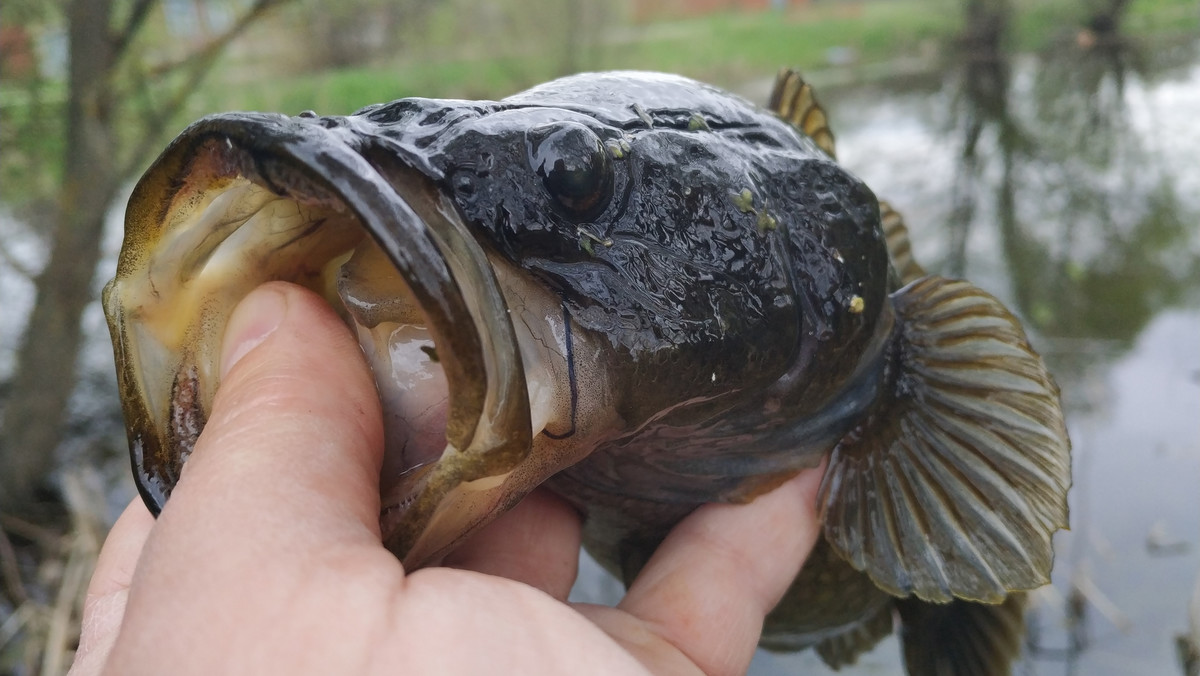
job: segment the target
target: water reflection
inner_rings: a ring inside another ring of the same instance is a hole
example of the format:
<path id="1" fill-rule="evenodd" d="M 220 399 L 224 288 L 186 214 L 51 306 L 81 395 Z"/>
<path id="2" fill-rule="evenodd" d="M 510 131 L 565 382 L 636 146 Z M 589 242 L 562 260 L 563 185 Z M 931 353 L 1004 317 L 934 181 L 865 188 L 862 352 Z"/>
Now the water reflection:
<path id="1" fill-rule="evenodd" d="M 966 274 L 966 244 L 971 228 L 994 220 L 1011 281 L 1013 302 L 1036 331 L 1048 336 L 1112 341 L 1126 350 L 1152 317 L 1166 307 L 1179 304 L 1189 288 L 1195 287 L 1196 253 L 1183 246 L 1194 231 L 1177 196 L 1174 178 L 1132 123 L 1130 80 L 1144 86 L 1150 75 L 1138 49 L 1114 37 L 1100 42 L 1066 41 L 1040 55 L 1011 82 L 1012 60 L 992 39 L 974 43 L 954 81 L 957 91 L 951 117 L 962 139 L 960 161 L 951 187 L 951 208 L 946 219 L 947 244 L 942 269 L 953 276 Z"/>
<path id="2" fill-rule="evenodd" d="M 1015 57 L 1003 51 L 1002 20 L 980 29 L 936 86 L 911 81 L 889 91 L 844 92 L 826 95 L 844 161 L 908 216 L 918 257 L 933 271 L 970 278 L 1010 303 L 1022 316 L 1062 386 L 1076 448 L 1071 531 L 1060 536 L 1054 586 L 1035 595 L 1026 654 L 1015 673 L 1041 675 L 1071 674 L 1179 673 L 1172 636 L 1185 628 L 1188 599 L 1200 560 L 1195 543 L 1200 530 L 1200 445 L 1194 417 L 1200 409 L 1200 315 L 1193 311 L 1200 288 L 1200 199 L 1193 188 L 1200 179 L 1200 166 L 1180 160 L 1200 153 L 1200 136 L 1189 135 L 1195 108 L 1179 104 L 1179 92 L 1200 92 L 1200 66 L 1195 43 L 1146 52 L 1112 33 L 1071 35 L 1039 55 Z M 826 673 L 812 658 L 760 655 L 755 674 Z M 862 673 L 903 673 L 891 640 L 863 659 Z M 1004 4 L 983 3 L 977 13 L 985 25 L 991 10 Z"/>
<path id="3" fill-rule="evenodd" d="M 1196 254 L 1186 246 L 1195 229 L 1178 197 L 1173 175 L 1166 169 L 1144 135 L 1137 133 L 1131 119 L 1129 81 L 1146 82 L 1145 66 L 1136 49 L 1117 41 L 1086 48 L 1056 50 L 1039 57 L 1033 87 L 1034 123 L 1046 133 L 1039 134 L 1029 169 L 1048 204 L 1059 213 L 1054 227 L 1031 228 L 1030 219 L 1002 218 L 1017 302 L 1039 330 L 1048 335 L 1112 340 L 1127 349 L 1153 316 L 1165 308 L 1179 304 L 1189 287 L 1195 287 Z"/>

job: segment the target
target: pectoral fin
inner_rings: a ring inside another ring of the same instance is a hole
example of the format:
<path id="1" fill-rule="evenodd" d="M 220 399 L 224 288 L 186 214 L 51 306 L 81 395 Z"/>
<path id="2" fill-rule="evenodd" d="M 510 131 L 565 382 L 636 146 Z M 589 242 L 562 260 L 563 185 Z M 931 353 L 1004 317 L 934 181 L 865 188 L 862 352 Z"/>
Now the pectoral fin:
<path id="1" fill-rule="evenodd" d="M 1024 635 L 1024 614 L 1026 598 L 1024 594 L 1013 594 L 1002 604 L 989 605 L 960 601 L 937 605 L 914 600 L 900 601 L 898 605 L 901 622 L 901 640 L 907 673 L 928 676 L 1010 676 L 1013 660 L 1019 655 Z"/>
<path id="2" fill-rule="evenodd" d="M 1068 524 L 1066 496 L 1070 481 L 1069 445 L 1056 388 L 1038 355 L 1030 347 L 1018 321 L 996 299 L 968 283 L 926 276 L 892 294 L 898 323 L 883 394 L 865 419 L 834 448 L 820 498 L 826 537 L 840 554 L 890 594 L 944 603 L 956 598 L 999 604 L 1010 591 L 1032 589 L 1048 582 L 1053 559 L 1051 535 Z"/>

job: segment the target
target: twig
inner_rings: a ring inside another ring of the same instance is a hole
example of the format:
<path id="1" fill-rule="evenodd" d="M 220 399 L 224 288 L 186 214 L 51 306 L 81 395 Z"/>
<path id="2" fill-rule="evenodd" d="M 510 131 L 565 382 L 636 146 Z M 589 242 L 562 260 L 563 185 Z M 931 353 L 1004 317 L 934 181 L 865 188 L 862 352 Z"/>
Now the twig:
<path id="1" fill-rule="evenodd" d="M 66 541 L 67 559 L 49 619 L 43 650 L 41 676 L 57 676 L 65 671 L 73 645 L 77 644 L 79 633 L 78 622 L 87 587 L 98 554 L 100 535 L 96 506 L 102 499 L 89 490 L 83 472 L 69 471 L 64 474 L 62 481 L 63 494 L 71 516 L 72 530 Z"/>
<path id="2" fill-rule="evenodd" d="M 142 136 L 142 141 L 129 157 L 121 175 L 132 175 L 143 162 L 159 144 L 162 133 L 215 64 L 221 52 L 256 20 L 270 9 L 287 0 L 256 0 L 255 4 L 226 31 L 199 50 L 171 68 L 187 65 L 192 66 L 183 85 L 177 88 L 174 95 L 147 124 L 147 131 Z"/>
<path id="3" fill-rule="evenodd" d="M 92 533 L 77 531 L 71 539 L 67 563 L 54 605 L 46 638 L 41 672 L 42 676 L 56 676 L 64 672 L 67 661 L 67 655 L 71 650 L 68 643 L 73 637 L 77 638 L 77 632 L 72 630 L 72 622 L 91 574 L 96 556 L 94 537 Z"/>
<path id="4" fill-rule="evenodd" d="M 4 529 L 0 527 L 0 575 L 2 575 L 6 591 L 14 606 L 19 606 L 29 600 L 29 596 L 22 582 L 15 551 Z"/>
<path id="5" fill-rule="evenodd" d="M 35 524 L 10 514 L 0 513 L 0 527 L 6 531 L 36 542 L 43 548 L 54 548 L 62 535 L 50 529 Z"/>
<path id="6" fill-rule="evenodd" d="M 123 29 L 114 36 L 114 62 L 121 59 L 148 16 L 157 0 L 137 0 Z"/>
<path id="7" fill-rule="evenodd" d="M 1111 622 L 1123 633 L 1128 633 L 1132 627 L 1132 622 L 1095 584 L 1087 574 L 1076 575 L 1073 586 L 1080 596 L 1094 607 L 1107 619 Z"/>

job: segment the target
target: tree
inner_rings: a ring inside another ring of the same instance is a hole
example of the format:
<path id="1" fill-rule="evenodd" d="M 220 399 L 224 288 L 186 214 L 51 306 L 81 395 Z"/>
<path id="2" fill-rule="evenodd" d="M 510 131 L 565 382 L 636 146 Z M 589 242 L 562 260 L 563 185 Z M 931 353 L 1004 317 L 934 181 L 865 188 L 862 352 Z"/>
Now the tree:
<path id="1" fill-rule="evenodd" d="M 35 303 L 19 348 L 0 427 L 0 511 L 25 511 L 53 467 L 55 449 L 59 445 L 67 417 L 67 405 L 76 381 L 76 357 L 81 340 L 81 316 L 93 297 L 92 282 L 100 255 L 105 213 L 124 185 L 162 143 L 161 136 L 226 46 L 269 9 L 288 0 L 255 0 L 221 33 L 176 61 L 152 64 L 138 56 L 136 47 L 159 0 L 67 0 L 64 13 L 69 53 L 62 177 L 52 214 L 48 261 L 34 281 Z M 145 94 L 151 84 L 168 90 L 166 98 L 154 104 Z M 125 143 L 121 132 L 137 120 L 137 142 Z"/>

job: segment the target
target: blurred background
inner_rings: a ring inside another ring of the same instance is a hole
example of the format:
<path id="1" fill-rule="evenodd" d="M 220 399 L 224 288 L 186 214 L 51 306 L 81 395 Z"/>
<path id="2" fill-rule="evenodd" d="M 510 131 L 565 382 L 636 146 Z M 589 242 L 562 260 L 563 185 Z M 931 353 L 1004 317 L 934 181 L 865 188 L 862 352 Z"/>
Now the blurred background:
<path id="1" fill-rule="evenodd" d="M 1196 674 L 1200 594 L 1192 598 L 1200 557 L 1200 6 L 1193 0 L 365 0 L 5 0 L 0 6 L 0 674 L 60 674 L 68 667 L 77 638 L 80 605 L 94 558 L 109 524 L 133 495 L 107 331 L 96 298 L 114 268 L 125 199 L 138 175 L 183 125 L 205 113 L 235 109 L 346 114 L 361 106 L 407 96 L 498 98 L 558 75 L 584 70 L 630 68 L 672 71 L 703 79 L 763 103 L 779 66 L 801 67 L 828 109 L 842 162 L 906 215 L 918 259 L 934 272 L 970 278 L 1017 310 L 1061 385 L 1075 449 L 1071 531 L 1059 535 L 1054 584 L 1034 594 L 1020 674 Z M 827 674 L 815 656 L 759 654 L 753 674 Z M 889 639 L 844 673 L 900 674 L 897 643 Z M 589 564 L 576 588 L 576 598 L 611 601 L 620 588 Z"/>

